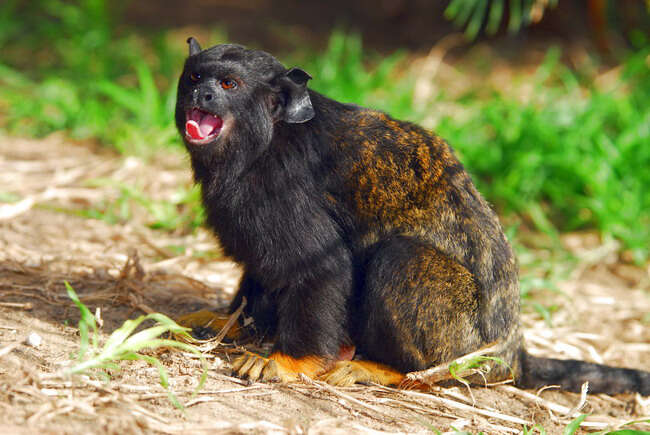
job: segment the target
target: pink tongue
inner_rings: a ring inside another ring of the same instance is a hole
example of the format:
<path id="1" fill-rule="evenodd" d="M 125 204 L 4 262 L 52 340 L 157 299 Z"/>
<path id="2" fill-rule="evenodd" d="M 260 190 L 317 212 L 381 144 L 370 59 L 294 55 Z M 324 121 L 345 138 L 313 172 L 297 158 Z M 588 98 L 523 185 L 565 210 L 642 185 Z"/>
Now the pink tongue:
<path id="1" fill-rule="evenodd" d="M 188 120 L 186 123 L 186 131 L 191 138 L 194 139 L 203 139 L 205 136 L 201 134 L 201 131 L 199 126 L 197 122 L 193 120 Z"/>
<path id="2" fill-rule="evenodd" d="M 217 128 L 220 128 L 222 123 L 221 119 L 211 115 L 207 114 L 203 116 L 198 123 L 193 119 L 186 121 L 186 131 L 191 138 L 200 140 L 206 137 L 211 133 Z"/>
<path id="3" fill-rule="evenodd" d="M 201 132 L 204 137 L 210 134 L 216 127 L 220 125 L 221 120 L 220 119 L 210 115 L 205 115 L 202 119 L 199 126 Z"/>

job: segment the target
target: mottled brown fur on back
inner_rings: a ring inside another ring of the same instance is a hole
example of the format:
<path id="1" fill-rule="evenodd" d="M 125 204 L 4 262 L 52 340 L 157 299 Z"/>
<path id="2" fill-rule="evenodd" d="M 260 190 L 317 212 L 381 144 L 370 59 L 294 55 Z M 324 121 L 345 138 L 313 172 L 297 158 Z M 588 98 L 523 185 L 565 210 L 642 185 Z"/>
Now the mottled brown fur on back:
<path id="1" fill-rule="evenodd" d="M 513 254 L 494 213 L 476 190 L 469 176 L 444 140 L 420 127 L 409 123 L 394 120 L 381 112 L 361 111 L 357 116 L 349 118 L 347 124 L 357 126 L 346 130 L 349 134 L 340 139 L 347 143 L 357 142 L 349 157 L 350 164 L 346 172 L 350 192 L 346 202 L 353 210 L 365 243 L 370 244 L 392 234 L 401 234 L 430 244 L 432 248 L 465 268 L 474 276 L 478 290 L 476 296 L 481 312 L 477 327 L 484 343 L 489 343 L 505 337 L 518 321 L 519 295 L 516 265 Z"/>

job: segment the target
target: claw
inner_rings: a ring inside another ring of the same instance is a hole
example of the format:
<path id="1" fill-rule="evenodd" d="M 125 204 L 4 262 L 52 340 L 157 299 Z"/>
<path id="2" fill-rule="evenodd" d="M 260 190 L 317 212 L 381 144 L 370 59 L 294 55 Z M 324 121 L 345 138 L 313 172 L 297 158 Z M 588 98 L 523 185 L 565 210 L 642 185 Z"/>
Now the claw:
<path id="1" fill-rule="evenodd" d="M 296 359 L 278 352 L 272 354 L 269 358 L 265 358 L 256 354 L 246 352 L 235 360 L 232 365 L 233 373 L 238 377 L 252 381 L 274 382 L 287 383 L 299 381 L 298 373 L 303 373 L 310 377 L 314 377 L 323 372 L 325 366 L 323 358 L 313 356 Z"/>

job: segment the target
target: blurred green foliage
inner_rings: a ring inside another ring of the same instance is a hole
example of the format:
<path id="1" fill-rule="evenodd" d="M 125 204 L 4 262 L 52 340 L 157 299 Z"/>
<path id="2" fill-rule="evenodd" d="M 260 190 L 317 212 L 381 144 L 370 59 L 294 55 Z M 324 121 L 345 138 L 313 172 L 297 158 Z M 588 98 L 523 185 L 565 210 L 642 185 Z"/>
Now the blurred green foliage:
<path id="1" fill-rule="evenodd" d="M 359 37 L 335 32 L 323 53 L 293 59 L 315 77 L 310 86 L 333 98 L 384 110 L 396 117 L 418 121 L 439 103 L 450 101 L 462 109 L 462 115 L 443 115 L 435 130 L 452 144 L 488 199 L 502 212 L 520 214 L 548 233 L 593 227 L 622 241 L 639 262 L 647 259 L 650 245 L 650 96 L 650 44 L 641 38 L 636 51 L 630 55 L 614 88 L 605 92 L 559 62 L 559 51 L 551 50 L 535 76 L 533 93 L 524 101 L 496 88 L 486 93 L 484 84 L 459 98 L 441 95 L 426 108 L 413 105 L 413 73 L 403 52 L 382 59 L 363 50 Z M 9 0 L 0 5 L 0 126 L 14 134 L 41 136 L 63 129 L 74 138 L 94 138 L 124 153 L 151 153 L 163 147 L 180 145 L 173 122 L 176 81 L 185 56 L 186 44 L 172 41 L 166 34 L 143 34 L 119 26 L 119 5 L 102 0 L 34 0 L 26 6 L 39 13 L 26 11 L 24 2 Z M 165 209 L 157 220 L 164 229 L 180 222 Z M 225 41 L 224 32 L 217 33 L 203 45 Z M 180 224 L 197 225 L 196 221 L 183 218 Z M 195 193 L 182 201 L 198 201 Z"/>
<path id="2" fill-rule="evenodd" d="M 502 210 L 526 214 L 542 229 L 547 231 L 597 228 L 606 235 L 615 236 L 632 250 L 637 262 L 647 259 L 650 237 L 650 157 L 650 48 L 646 47 L 631 55 L 624 65 L 622 74 L 614 89 L 601 91 L 592 86 L 585 91 L 574 73 L 559 63 L 559 51 L 551 50 L 538 70 L 530 100 L 525 103 L 495 91 L 490 98 L 468 98 L 457 101 L 468 109 L 469 115 L 461 119 L 445 117 L 436 130 L 460 151 L 461 159 L 477 179 L 481 191 Z"/>
<path id="3" fill-rule="evenodd" d="M 413 89 L 411 78 L 397 72 L 403 65 L 404 54 L 399 52 L 385 58 L 369 55 L 363 51 L 361 39 L 358 35 L 347 35 L 340 31 L 332 33 L 327 47 L 324 52 L 316 56 L 312 55 L 301 61 L 301 65 L 314 77 L 310 87 L 338 101 L 349 102 L 386 111 L 396 118 L 414 118 L 414 113 L 412 93 Z"/>
<path id="4" fill-rule="evenodd" d="M 88 182 L 88 186 L 101 187 L 107 187 L 118 190 L 119 194 L 114 201 L 95 203 L 92 208 L 88 208 L 74 213 L 84 217 L 103 220 L 112 224 L 123 224 L 128 223 L 139 208 L 145 210 L 148 218 L 147 223 L 150 228 L 181 233 L 188 229 L 192 229 L 201 225 L 205 218 L 204 211 L 201 205 L 200 190 L 197 184 L 191 187 L 179 186 L 175 193 L 169 199 L 163 200 L 149 198 L 140 188 L 108 179 L 95 179 Z"/>
<path id="5" fill-rule="evenodd" d="M 17 133 L 41 136 L 57 130 L 66 130 L 74 138 L 96 138 L 105 143 L 109 143 L 124 152 L 144 151 L 151 147 L 174 144 L 177 138 L 169 119 L 175 103 L 174 74 L 182 64 L 182 53 L 165 44 L 162 35 L 154 35 L 146 39 L 132 33 L 120 34 L 116 26 L 117 7 L 104 0 L 80 0 L 75 2 L 56 0 L 36 0 L 28 3 L 11 0 L 0 6 L 0 97 L 0 109 L 4 116 L 3 124 L 7 130 Z"/>
<path id="6" fill-rule="evenodd" d="M 451 0 L 445 11 L 445 17 L 451 20 L 459 27 L 465 27 L 465 35 L 470 39 L 476 38 L 483 27 L 488 35 L 494 35 L 498 30 L 508 10 L 507 27 L 509 33 L 516 33 L 524 26 L 530 24 L 535 14 L 542 16 L 544 9 L 556 7 L 558 0 Z"/>

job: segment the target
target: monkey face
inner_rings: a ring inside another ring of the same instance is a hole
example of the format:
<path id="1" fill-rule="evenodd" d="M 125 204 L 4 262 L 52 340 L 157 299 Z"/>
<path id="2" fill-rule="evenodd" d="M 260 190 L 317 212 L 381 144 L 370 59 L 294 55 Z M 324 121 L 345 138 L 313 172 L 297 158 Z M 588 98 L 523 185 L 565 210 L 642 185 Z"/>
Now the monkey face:
<path id="1" fill-rule="evenodd" d="M 179 81 L 176 110 L 176 123 L 190 153 L 201 153 L 220 154 L 230 147 L 264 149 L 272 139 L 275 125 L 279 122 L 298 123 L 309 121 L 314 115 L 306 84 L 311 77 L 302 70 L 295 68 L 288 70 L 270 54 L 257 50 L 250 50 L 237 45 L 225 44 L 202 50 L 194 38 L 189 38 L 190 53 Z"/>

